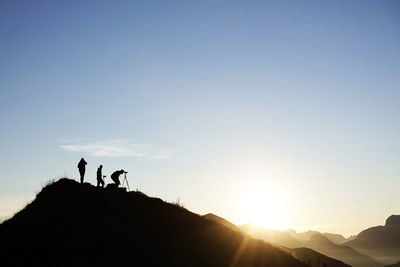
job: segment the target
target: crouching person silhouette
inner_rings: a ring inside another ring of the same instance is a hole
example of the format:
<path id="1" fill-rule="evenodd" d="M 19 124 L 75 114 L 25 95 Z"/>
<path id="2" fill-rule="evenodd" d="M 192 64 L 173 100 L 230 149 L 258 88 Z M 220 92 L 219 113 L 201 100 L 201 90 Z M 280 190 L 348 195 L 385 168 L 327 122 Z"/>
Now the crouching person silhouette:
<path id="1" fill-rule="evenodd" d="M 115 171 L 111 176 L 111 178 L 117 186 L 118 187 L 120 185 L 119 176 L 125 172 L 124 170 L 119 170 L 121 171 Z"/>
<path id="2" fill-rule="evenodd" d="M 105 184 L 103 179 L 101 178 L 103 178 L 102 173 L 102 169 L 103 165 L 100 165 L 98 169 L 97 170 L 97 186 L 98 188 L 101 184 L 101 187 L 104 187 L 104 183 Z"/>
<path id="3" fill-rule="evenodd" d="M 85 167 L 87 163 L 84 159 L 85 158 L 81 158 L 81 160 L 79 162 L 77 167 L 78 167 L 80 175 L 80 183 L 83 183 L 84 179 L 85 171 Z"/>

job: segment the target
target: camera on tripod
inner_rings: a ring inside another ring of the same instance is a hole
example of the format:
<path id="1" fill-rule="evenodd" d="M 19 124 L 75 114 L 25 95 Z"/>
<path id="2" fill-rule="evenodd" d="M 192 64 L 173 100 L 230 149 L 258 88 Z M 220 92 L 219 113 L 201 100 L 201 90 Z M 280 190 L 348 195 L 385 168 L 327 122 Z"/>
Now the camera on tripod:
<path id="1" fill-rule="evenodd" d="M 130 190 L 130 189 L 128 181 L 126 175 L 128 172 L 127 171 L 123 171 L 124 177 L 124 179 L 122 183 L 122 188 L 126 182 L 126 185 L 128 189 L 129 192 Z"/>

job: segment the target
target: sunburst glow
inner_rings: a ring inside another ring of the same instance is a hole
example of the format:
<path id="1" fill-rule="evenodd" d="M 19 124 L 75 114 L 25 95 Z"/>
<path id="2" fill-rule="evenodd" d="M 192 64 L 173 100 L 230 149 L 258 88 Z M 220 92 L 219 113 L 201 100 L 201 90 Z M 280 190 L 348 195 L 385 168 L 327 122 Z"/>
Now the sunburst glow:
<path id="1" fill-rule="evenodd" d="M 265 227 L 273 229 L 284 229 L 286 222 L 285 201 L 283 195 L 279 193 L 279 191 L 271 189 L 269 190 L 255 189 L 257 190 L 251 190 L 244 198 L 243 203 L 243 207 L 244 219 L 249 222 Z"/>

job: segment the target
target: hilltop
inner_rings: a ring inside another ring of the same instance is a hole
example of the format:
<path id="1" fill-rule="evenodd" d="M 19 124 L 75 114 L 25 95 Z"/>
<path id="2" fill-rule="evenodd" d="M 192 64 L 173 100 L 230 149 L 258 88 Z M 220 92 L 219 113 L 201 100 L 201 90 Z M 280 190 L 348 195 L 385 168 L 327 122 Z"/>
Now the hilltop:
<path id="1" fill-rule="evenodd" d="M 7 266 L 205 266 L 235 266 L 304 267 L 308 266 L 281 249 L 263 241 L 250 238 L 249 236 L 202 217 L 183 208 L 163 201 L 161 199 L 149 197 L 140 192 L 127 192 L 97 188 L 88 184 L 80 184 L 72 180 L 64 178 L 56 182 L 48 185 L 36 196 L 35 200 L 14 216 L 0 225 L 0 256 L 2 265 Z"/>

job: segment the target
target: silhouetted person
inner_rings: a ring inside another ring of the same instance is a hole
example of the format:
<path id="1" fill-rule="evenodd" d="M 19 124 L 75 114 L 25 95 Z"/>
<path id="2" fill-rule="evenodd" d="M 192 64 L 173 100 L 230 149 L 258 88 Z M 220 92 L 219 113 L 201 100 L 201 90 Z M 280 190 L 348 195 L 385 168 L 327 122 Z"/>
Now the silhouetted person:
<path id="1" fill-rule="evenodd" d="M 97 170 L 97 186 L 98 188 L 101 184 L 101 187 L 104 187 L 104 183 L 105 184 L 103 179 L 101 178 L 103 177 L 102 174 L 102 167 L 103 167 L 101 164 Z"/>
<path id="2" fill-rule="evenodd" d="M 119 184 L 120 186 L 119 176 L 124 173 L 126 172 L 123 170 L 119 170 L 121 171 L 116 171 L 111 175 L 111 179 L 114 181 L 118 188 Z"/>
<path id="3" fill-rule="evenodd" d="M 85 172 L 85 167 L 87 163 L 84 159 L 85 158 L 81 158 L 80 162 L 79 162 L 77 167 L 78 167 L 80 175 L 80 182 L 83 183 Z"/>

